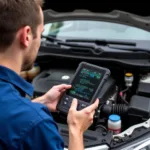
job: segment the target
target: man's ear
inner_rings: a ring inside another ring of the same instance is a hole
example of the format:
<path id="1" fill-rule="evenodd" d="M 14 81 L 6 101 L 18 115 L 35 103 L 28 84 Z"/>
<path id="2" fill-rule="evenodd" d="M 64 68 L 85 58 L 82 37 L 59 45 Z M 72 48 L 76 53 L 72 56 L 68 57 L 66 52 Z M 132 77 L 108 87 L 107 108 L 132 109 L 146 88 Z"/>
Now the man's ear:
<path id="1" fill-rule="evenodd" d="M 23 27 L 20 31 L 20 37 L 19 35 L 21 45 L 27 48 L 30 44 L 31 39 L 32 35 L 30 26 L 27 26 Z"/>

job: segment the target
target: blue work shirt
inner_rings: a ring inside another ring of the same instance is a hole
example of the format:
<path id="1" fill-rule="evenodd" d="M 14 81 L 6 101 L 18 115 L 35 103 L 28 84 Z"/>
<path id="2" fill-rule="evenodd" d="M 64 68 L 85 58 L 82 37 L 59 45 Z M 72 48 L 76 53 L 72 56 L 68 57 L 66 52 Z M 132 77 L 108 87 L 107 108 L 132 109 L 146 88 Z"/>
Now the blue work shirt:
<path id="1" fill-rule="evenodd" d="M 13 71 L 5 67 L 0 66 L 0 150 L 56 150 L 60 150 L 64 149 L 64 142 L 58 131 L 57 125 L 54 121 L 51 114 L 47 108 L 47 107 L 43 105 L 38 103 L 34 103 L 29 99 L 25 97 L 26 94 L 32 96 L 33 92 L 33 88 L 31 84 L 26 81 L 21 77 Z"/>

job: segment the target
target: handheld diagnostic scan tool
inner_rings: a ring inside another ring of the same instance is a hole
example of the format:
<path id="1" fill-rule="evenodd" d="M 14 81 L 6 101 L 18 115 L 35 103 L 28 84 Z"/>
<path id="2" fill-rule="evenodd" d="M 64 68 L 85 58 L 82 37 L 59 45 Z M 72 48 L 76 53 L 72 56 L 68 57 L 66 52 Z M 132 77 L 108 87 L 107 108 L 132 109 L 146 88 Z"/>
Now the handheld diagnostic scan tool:
<path id="1" fill-rule="evenodd" d="M 78 105 L 77 110 L 80 110 L 86 107 L 94 102 L 98 97 L 100 91 L 105 82 L 108 78 L 110 75 L 110 70 L 105 68 L 101 67 L 91 64 L 85 62 L 81 62 L 78 67 L 70 84 L 72 85 L 71 89 L 68 89 L 64 94 L 59 102 L 57 106 L 57 110 L 60 112 L 67 114 L 71 105 L 73 98 L 76 98 L 78 101 Z"/>

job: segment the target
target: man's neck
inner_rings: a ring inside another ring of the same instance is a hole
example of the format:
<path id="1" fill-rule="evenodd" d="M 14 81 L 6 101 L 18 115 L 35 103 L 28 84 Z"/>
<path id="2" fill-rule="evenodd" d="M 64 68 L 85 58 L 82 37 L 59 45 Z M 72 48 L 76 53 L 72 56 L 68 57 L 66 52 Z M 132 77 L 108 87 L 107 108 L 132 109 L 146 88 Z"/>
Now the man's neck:
<path id="1" fill-rule="evenodd" d="M 14 71 L 18 74 L 20 74 L 21 68 L 21 62 L 22 64 L 21 59 L 21 53 L 20 55 L 19 51 L 11 49 L 12 50 L 8 49 L 4 52 L 2 52 L 4 51 L 0 52 L 0 65 L 4 66 Z"/>

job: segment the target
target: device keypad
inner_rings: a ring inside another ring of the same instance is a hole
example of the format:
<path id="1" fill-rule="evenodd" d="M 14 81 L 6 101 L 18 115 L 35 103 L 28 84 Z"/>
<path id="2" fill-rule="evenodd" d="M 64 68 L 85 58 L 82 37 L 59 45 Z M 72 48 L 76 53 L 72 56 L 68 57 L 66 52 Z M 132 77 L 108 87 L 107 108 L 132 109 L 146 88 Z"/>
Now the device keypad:
<path id="1" fill-rule="evenodd" d="M 62 101 L 62 105 L 65 110 L 68 111 L 72 103 L 73 98 L 69 96 L 66 95 L 63 99 Z M 78 99 L 78 103 L 77 110 L 80 110 L 88 106 L 87 105 L 87 104 L 84 103 L 79 100 Z"/>

